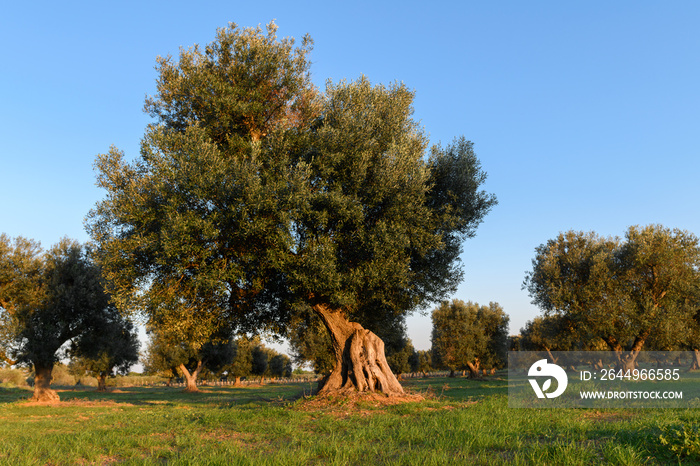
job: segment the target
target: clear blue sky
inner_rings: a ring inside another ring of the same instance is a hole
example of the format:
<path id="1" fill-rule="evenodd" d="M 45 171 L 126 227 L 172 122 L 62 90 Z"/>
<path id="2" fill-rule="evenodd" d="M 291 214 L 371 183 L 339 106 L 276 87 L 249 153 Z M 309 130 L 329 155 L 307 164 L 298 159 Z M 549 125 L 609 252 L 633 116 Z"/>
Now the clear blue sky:
<path id="1" fill-rule="evenodd" d="M 263 25 L 276 18 L 280 35 L 297 37 L 309 32 L 315 42 L 312 71 L 315 83 L 323 89 L 326 80 L 354 79 L 365 73 L 375 84 L 401 80 L 416 91 L 415 115 L 435 142 L 447 143 L 462 134 L 472 141 L 488 177 L 485 189 L 496 194 L 500 202 L 464 247 L 465 280 L 454 297 L 481 303 L 497 300 L 511 316 L 511 334 L 538 313 L 521 285 L 537 246 L 565 230 L 593 230 L 602 235 L 622 235 L 629 225 L 658 223 L 699 233 L 700 167 L 700 1 L 565 2 L 561 1 L 441 2 L 254 2 L 205 1 L 94 2 L 12 2 L 4 5 L 0 20 L 0 39 L 4 45 L 0 77 L 0 232 L 39 239 L 46 248 L 65 235 L 87 241 L 82 218 L 104 194 L 94 186 L 93 159 L 114 144 L 134 159 L 148 118 L 142 111 L 144 96 L 155 92 L 155 56 L 178 53 L 179 47 L 212 42 L 216 28 L 234 22 L 244 27 Z M 431 325 L 429 316 L 409 318 L 409 333 L 418 349 L 428 349 Z"/>

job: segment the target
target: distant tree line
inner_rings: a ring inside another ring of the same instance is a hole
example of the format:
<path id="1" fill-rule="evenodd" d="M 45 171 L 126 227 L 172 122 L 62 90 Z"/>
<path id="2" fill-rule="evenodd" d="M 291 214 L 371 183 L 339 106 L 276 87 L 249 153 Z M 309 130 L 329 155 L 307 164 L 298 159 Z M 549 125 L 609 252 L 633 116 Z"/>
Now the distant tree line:
<path id="1" fill-rule="evenodd" d="M 225 339 L 213 340 L 206 343 L 199 348 L 183 342 L 176 343 L 168 342 L 164 337 L 162 332 L 151 332 L 151 337 L 144 356 L 144 373 L 150 375 L 159 375 L 171 381 L 176 378 L 184 379 L 187 391 L 194 392 L 199 391 L 196 384 L 199 377 L 233 380 L 235 385 L 239 385 L 242 378 L 261 377 L 291 377 L 293 369 L 290 357 L 265 346 L 259 336 L 249 337 L 232 335 Z"/>

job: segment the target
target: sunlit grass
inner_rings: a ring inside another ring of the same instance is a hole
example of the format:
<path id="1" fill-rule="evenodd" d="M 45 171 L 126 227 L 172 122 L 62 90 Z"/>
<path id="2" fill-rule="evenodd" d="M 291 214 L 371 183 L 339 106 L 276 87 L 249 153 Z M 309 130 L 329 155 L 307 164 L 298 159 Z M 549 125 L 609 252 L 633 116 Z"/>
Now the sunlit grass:
<path id="1" fill-rule="evenodd" d="M 354 464 L 365 463 L 392 464 L 663 464 L 692 463 L 699 460 L 697 430 L 700 418 L 695 410 L 564 410 L 508 409 L 506 379 L 497 377 L 479 381 L 457 378 L 412 379 L 403 383 L 407 389 L 426 395 L 426 401 L 383 406 L 372 402 L 344 403 L 338 400 L 328 406 L 311 404 L 302 396 L 309 393 L 309 384 L 269 385 L 254 387 L 205 387 L 198 395 L 171 388 L 124 388 L 101 394 L 91 389 L 59 391 L 62 401 L 59 405 L 39 406 L 22 401 L 32 393 L 24 389 L 0 389 L 0 464 L 162 464 Z"/>

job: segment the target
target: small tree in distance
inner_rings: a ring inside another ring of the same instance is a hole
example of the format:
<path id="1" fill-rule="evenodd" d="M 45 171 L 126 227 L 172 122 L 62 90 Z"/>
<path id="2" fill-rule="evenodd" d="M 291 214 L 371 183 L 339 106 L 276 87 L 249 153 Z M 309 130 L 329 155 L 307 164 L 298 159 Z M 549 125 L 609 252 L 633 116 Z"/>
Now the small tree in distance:
<path id="1" fill-rule="evenodd" d="M 39 308 L 44 299 L 46 290 L 40 285 L 44 273 L 45 263 L 42 256 L 42 251 L 39 243 L 32 240 L 21 237 L 13 239 L 2 233 L 0 237 L 0 357 L 4 363 L 15 366 L 18 362 L 14 357 L 14 353 L 19 350 L 16 340 L 18 334 L 22 329 L 24 314 L 35 308 Z"/>
<path id="2" fill-rule="evenodd" d="M 234 349 L 228 338 L 212 336 L 210 340 L 201 345 L 197 345 L 190 342 L 173 339 L 171 334 L 159 330 L 151 331 L 151 339 L 146 357 L 146 368 L 150 373 L 159 372 L 175 375 L 181 375 L 185 380 L 185 392 L 199 392 L 197 381 L 200 374 L 204 369 L 215 373 L 223 371 L 231 362 L 234 357 Z"/>
<path id="3" fill-rule="evenodd" d="M 689 350 L 694 352 L 694 357 L 689 370 L 700 370 L 700 306 L 692 317 L 692 324 L 689 329 L 690 334 L 688 338 L 681 346 L 681 350 Z"/>
<path id="4" fill-rule="evenodd" d="M 46 252 L 42 252 L 38 243 L 18 237 L 13 243 L 4 233 L 0 239 L 0 322 L 3 326 L 2 336 L 10 345 L 4 350 L 18 364 L 31 364 L 35 371 L 33 400 L 44 402 L 59 401 L 59 395 L 50 388 L 54 364 L 59 360 L 61 347 L 70 340 L 97 332 L 105 312 L 110 313 L 110 298 L 104 289 L 101 270 L 93 261 L 89 250 L 75 241 L 65 238 Z"/>
<path id="5" fill-rule="evenodd" d="M 139 341 L 132 322 L 120 315 L 116 308 L 110 306 L 96 321 L 92 331 L 84 333 L 74 340 L 71 347 L 70 354 L 75 368 L 96 377 L 98 381 L 98 391 L 106 391 L 106 378 L 116 373 L 126 375 L 133 364 L 137 363 L 139 358 Z"/>
<path id="6" fill-rule="evenodd" d="M 409 359 L 410 366 L 412 372 L 421 372 L 425 378 L 428 372 L 432 370 L 432 350 L 418 350 L 413 353 Z"/>
<path id="7" fill-rule="evenodd" d="M 259 337 L 254 338 L 251 353 L 252 360 L 251 365 L 251 374 L 254 375 L 260 376 L 262 382 L 268 370 L 269 358 L 269 353 L 260 340 Z"/>
<path id="8" fill-rule="evenodd" d="M 393 373 L 397 375 L 400 379 L 402 374 L 407 373 L 411 371 L 411 366 L 410 362 L 411 356 L 416 352 L 410 339 L 405 339 L 403 343 L 403 347 L 387 356 L 387 361 Z"/>
<path id="9" fill-rule="evenodd" d="M 252 356 L 252 343 L 247 337 L 243 336 L 236 339 L 233 343 L 233 357 L 231 363 L 226 369 L 228 373 L 228 377 L 234 379 L 234 385 L 240 385 L 241 378 L 250 375 L 252 372 L 253 357 Z"/>
<path id="10" fill-rule="evenodd" d="M 471 377 L 478 377 L 480 368 L 497 369 L 505 366 L 507 357 L 508 317 L 497 303 L 491 303 L 487 306 L 480 306 L 474 303 L 454 299 L 452 302 L 443 302 L 432 314 L 433 327 L 432 336 L 432 361 L 435 366 L 451 369 L 450 376 L 454 376 L 455 370 L 468 369 Z"/>
<path id="11" fill-rule="evenodd" d="M 145 374 L 162 376 L 168 379 L 167 385 L 170 387 L 174 379 L 178 377 L 178 371 L 175 357 L 171 353 L 171 349 L 164 339 L 158 338 L 151 334 L 147 344 L 146 349 L 142 356 Z"/>
<path id="12" fill-rule="evenodd" d="M 292 362 L 288 355 L 282 354 L 276 354 L 270 358 L 269 363 L 269 370 L 271 375 L 275 377 L 284 377 L 286 378 L 291 377 L 293 369 Z"/>
<path id="13" fill-rule="evenodd" d="M 290 325 L 288 334 L 290 347 L 293 360 L 297 365 L 302 366 L 308 363 L 312 363 L 314 372 L 321 375 L 326 376 L 332 371 L 335 365 L 335 358 L 333 353 L 331 341 L 327 331 L 322 322 L 314 313 L 310 311 L 302 313 L 297 315 Z"/>

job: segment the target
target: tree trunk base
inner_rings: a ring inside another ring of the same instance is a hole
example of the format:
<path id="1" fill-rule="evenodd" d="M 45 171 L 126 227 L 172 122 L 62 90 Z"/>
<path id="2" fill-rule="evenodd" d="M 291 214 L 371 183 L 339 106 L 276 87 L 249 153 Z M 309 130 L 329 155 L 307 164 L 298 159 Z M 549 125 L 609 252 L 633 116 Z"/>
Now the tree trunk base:
<path id="1" fill-rule="evenodd" d="M 46 403 L 50 403 L 59 402 L 60 398 L 57 392 L 52 389 L 35 389 L 33 395 L 29 400 L 33 402 Z"/>
<path id="2" fill-rule="evenodd" d="M 100 375 L 98 378 L 98 384 L 97 391 L 100 392 L 105 392 L 107 391 L 106 380 L 106 375 Z"/>
<path id="3" fill-rule="evenodd" d="M 700 370 L 700 350 L 694 350 L 693 360 L 691 365 L 687 371 L 691 371 Z"/>
<path id="4" fill-rule="evenodd" d="M 636 360 L 638 352 L 633 355 L 618 356 L 616 366 L 617 371 L 621 370 L 624 374 L 628 372 L 632 373 L 638 367 Z"/>
<path id="5" fill-rule="evenodd" d="M 324 394 L 320 393 L 314 396 L 300 400 L 298 407 L 304 410 L 322 410 L 326 412 L 330 409 L 331 411 L 338 410 L 345 414 L 356 409 L 366 409 L 370 406 L 375 408 L 385 406 L 391 406 L 406 403 L 425 401 L 426 397 L 422 395 L 409 393 L 401 395 L 389 395 L 378 392 L 359 392 L 355 390 L 343 390 Z"/>
<path id="6" fill-rule="evenodd" d="M 482 379 L 481 373 L 480 370 L 480 364 L 478 360 L 477 361 L 473 363 L 471 362 L 467 362 L 467 367 L 469 374 L 469 378 L 472 379 Z"/>
<path id="7" fill-rule="evenodd" d="M 336 394 L 350 394 L 356 392 L 379 392 L 386 396 L 401 396 L 405 394 L 403 389 L 391 370 L 386 360 L 383 341 L 372 332 L 353 322 L 349 322 L 338 310 L 331 310 L 324 306 L 315 306 L 314 308 L 324 322 L 330 334 L 336 357 L 336 366 L 329 376 L 320 384 L 319 395 Z"/>
<path id="8" fill-rule="evenodd" d="M 187 393 L 200 393 L 196 383 L 199 373 L 203 365 L 203 361 L 199 360 L 196 369 L 191 373 L 184 364 L 180 364 L 179 368 L 185 379 L 186 386 L 184 391 Z"/>
<path id="9" fill-rule="evenodd" d="M 50 388 L 50 384 L 52 379 L 52 374 L 53 364 L 44 366 L 40 364 L 35 363 L 34 368 L 35 372 L 34 387 L 33 395 L 30 399 L 30 401 L 44 403 L 60 402 L 60 398 L 57 392 Z"/>

